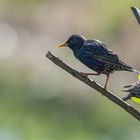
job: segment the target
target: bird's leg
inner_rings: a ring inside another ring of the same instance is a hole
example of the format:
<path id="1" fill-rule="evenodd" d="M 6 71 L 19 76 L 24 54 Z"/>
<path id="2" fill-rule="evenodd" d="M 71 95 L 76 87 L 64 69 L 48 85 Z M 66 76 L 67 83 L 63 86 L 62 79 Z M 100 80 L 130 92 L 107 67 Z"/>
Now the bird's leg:
<path id="1" fill-rule="evenodd" d="M 104 87 L 105 90 L 107 88 L 107 84 L 110 76 L 110 74 L 105 75 L 107 76 L 106 81 Z"/>
<path id="2" fill-rule="evenodd" d="M 90 75 L 100 75 L 97 73 L 86 73 L 80 72 L 81 74 L 87 77 Z"/>

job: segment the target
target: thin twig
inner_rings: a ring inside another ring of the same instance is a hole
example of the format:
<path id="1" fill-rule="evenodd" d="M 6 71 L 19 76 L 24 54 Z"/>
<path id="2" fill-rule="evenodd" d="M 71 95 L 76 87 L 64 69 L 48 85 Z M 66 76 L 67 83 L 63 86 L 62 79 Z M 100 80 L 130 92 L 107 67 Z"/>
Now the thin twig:
<path id="1" fill-rule="evenodd" d="M 56 64 L 56 65 L 60 67 L 72 75 L 76 78 L 80 80 L 86 84 L 87 85 L 98 91 L 100 93 L 109 99 L 116 104 L 121 107 L 135 118 L 140 121 L 140 112 L 139 112 L 136 110 L 131 106 L 125 102 L 120 98 L 115 95 L 109 91 L 104 89 L 104 88 L 94 81 L 92 81 L 88 78 L 80 73 L 76 70 L 69 66 L 57 57 L 52 54 L 52 53 L 48 51 L 48 54 L 47 52 L 46 57 Z"/>
<path id="2" fill-rule="evenodd" d="M 137 21 L 140 25 L 140 10 L 139 9 L 135 7 L 131 7 L 131 9 L 134 15 L 137 20 Z"/>

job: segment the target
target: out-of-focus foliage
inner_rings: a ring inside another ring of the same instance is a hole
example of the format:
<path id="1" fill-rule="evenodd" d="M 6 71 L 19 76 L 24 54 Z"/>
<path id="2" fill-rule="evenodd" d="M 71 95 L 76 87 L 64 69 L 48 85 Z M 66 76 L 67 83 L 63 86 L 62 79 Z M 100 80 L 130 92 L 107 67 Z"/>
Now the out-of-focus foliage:
<path id="1" fill-rule="evenodd" d="M 130 0 L 126 1 L 119 0 L 115 1 L 109 0 L 104 1 L 98 0 L 80 0 L 71 1 L 57 0 L 56 1 L 50 0 L 27 0 L 0 0 L 0 140 L 86 140 L 116 140 L 120 139 L 127 140 L 138 140 L 140 137 L 140 127 L 139 122 L 132 117 L 116 105 L 111 102 L 103 96 L 99 95 L 96 91 L 88 87 L 72 77 L 45 58 L 45 54 L 47 50 L 50 50 L 71 65 L 80 71 L 91 71 L 78 62 L 73 56 L 70 50 L 66 49 L 58 49 L 55 47 L 66 40 L 68 36 L 74 33 L 82 34 L 89 38 L 97 38 L 105 42 L 112 49 L 117 52 L 124 61 L 139 70 L 140 68 L 139 61 L 140 57 L 139 54 L 140 34 L 139 27 L 130 10 L 130 6 L 140 6 L 140 2 L 138 0 L 134 1 Z M 137 80 L 137 75 L 132 73 L 118 72 L 111 76 L 108 88 L 121 97 L 126 96 L 126 94 L 121 92 L 122 86 L 134 81 Z M 102 84 L 104 81 L 104 76 L 92 77 Z M 139 110 L 140 106 L 135 104 L 131 101 L 128 102 Z"/>

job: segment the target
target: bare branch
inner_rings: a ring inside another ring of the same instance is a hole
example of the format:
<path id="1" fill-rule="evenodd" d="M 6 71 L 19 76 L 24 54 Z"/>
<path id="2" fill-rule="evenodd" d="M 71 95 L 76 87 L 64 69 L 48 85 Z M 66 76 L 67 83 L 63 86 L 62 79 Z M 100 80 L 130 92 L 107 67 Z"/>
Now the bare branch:
<path id="1" fill-rule="evenodd" d="M 134 15 L 137 20 L 137 21 L 140 25 L 140 10 L 139 9 L 135 7 L 131 7 L 131 9 Z"/>
<path id="2" fill-rule="evenodd" d="M 139 112 L 136 110 L 131 106 L 125 102 L 120 98 L 115 95 L 109 91 L 105 90 L 104 88 L 94 81 L 92 81 L 88 78 L 80 73 L 76 70 L 69 66 L 61 60 L 55 56 L 50 52 L 48 50 L 48 54 L 47 52 L 46 57 L 56 64 L 56 65 L 60 67 L 72 75 L 76 78 L 80 80 L 86 84 L 87 85 L 91 87 L 96 90 L 103 95 L 116 104 L 121 107 L 135 118 L 140 121 L 140 112 Z"/>

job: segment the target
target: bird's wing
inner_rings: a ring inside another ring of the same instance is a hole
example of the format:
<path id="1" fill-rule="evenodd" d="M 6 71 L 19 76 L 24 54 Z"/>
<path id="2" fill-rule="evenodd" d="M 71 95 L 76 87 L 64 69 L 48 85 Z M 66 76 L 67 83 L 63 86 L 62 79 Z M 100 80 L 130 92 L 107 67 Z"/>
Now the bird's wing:
<path id="1" fill-rule="evenodd" d="M 102 62 L 115 65 L 120 66 L 128 66 L 123 62 L 121 61 L 117 55 L 118 54 L 116 54 L 111 50 L 107 48 L 105 44 L 97 40 L 87 40 L 84 44 L 82 49 L 85 49 L 83 50 L 94 58 Z"/>
<path id="2" fill-rule="evenodd" d="M 140 98 L 140 86 L 134 86 L 136 87 L 132 87 L 132 88 L 126 91 L 131 92 L 129 93 L 133 95 L 131 96 L 134 96 L 138 98 Z"/>
<path id="3" fill-rule="evenodd" d="M 130 85 L 126 86 L 124 86 L 125 90 L 123 91 L 129 92 L 136 93 L 134 94 L 139 94 L 140 97 L 140 81 L 138 81 Z"/>

